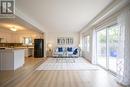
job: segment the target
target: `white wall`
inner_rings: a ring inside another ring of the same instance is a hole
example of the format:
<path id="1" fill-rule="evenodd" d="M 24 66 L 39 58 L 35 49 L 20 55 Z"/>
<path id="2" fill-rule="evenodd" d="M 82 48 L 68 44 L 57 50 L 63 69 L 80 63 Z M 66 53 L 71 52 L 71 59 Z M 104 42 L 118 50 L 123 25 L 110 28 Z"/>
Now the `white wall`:
<path id="1" fill-rule="evenodd" d="M 79 33 L 75 32 L 67 33 L 69 32 L 47 32 L 46 35 L 46 46 L 49 42 L 50 43 L 53 45 L 53 48 L 57 46 L 57 37 L 72 37 L 74 40 L 74 44 L 71 46 L 79 46 L 79 41 L 80 43 L 79 38 Z"/>
<path id="2" fill-rule="evenodd" d="M 13 42 L 12 38 L 13 36 L 12 37 L 12 32 L 10 31 L 8 31 L 4 29 L 0 29 L 0 38 L 2 38 L 7 39 L 4 41 L 9 42 Z"/>

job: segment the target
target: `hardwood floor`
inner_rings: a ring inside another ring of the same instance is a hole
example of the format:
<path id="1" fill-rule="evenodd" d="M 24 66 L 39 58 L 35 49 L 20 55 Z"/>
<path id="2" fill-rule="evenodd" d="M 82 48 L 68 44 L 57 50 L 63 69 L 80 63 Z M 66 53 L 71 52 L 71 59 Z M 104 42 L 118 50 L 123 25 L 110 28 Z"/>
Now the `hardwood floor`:
<path id="1" fill-rule="evenodd" d="M 27 75 L 31 72 L 33 72 L 36 67 L 40 64 L 42 64 L 39 62 L 42 62 L 46 59 L 38 58 L 32 58 L 28 57 L 30 58 L 25 58 L 25 62 L 24 66 L 19 69 L 18 69 L 14 71 L 0 71 L 0 87 L 4 84 L 5 84 L 17 79 L 17 78 L 21 78 Z"/>
<path id="2" fill-rule="evenodd" d="M 1 87 L 123 87 L 116 83 L 115 78 L 114 76 L 113 76 L 109 73 L 102 69 L 98 70 L 86 70 L 81 71 L 77 70 L 77 71 L 72 70 L 60 71 L 62 70 L 56 71 L 51 71 L 53 70 L 47 71 L 38 71 L 34 69 L 41 64 L 44 60 L 42 60 L 31 58 L 33 59 L 28 59 L 26 63 L 23 68 L 15 72 L 18 73 L 13 76 L 16 78 L 11 79 L 4 84 L 0 86 Z"/>

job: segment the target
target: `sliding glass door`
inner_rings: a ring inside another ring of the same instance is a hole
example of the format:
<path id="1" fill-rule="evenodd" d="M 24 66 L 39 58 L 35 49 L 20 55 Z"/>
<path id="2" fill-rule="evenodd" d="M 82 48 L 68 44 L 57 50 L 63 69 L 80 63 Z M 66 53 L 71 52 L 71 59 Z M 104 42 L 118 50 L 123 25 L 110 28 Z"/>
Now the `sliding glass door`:
<path id="1" fill-rule="evenodd" d="M 119 42 L 119 37 L 120 31 L 118 26 L 117 25 L 113 25 L 113 26 L 108 27 L 108 33 L 107 31 L 108 35 L 108 39 L 107 37 L 108 43 L 108 48 L 107 46 L 108 50 L 107 53 L 108 51 L 108 66 L 109 70 L 114 71 L 112 72 L 116 72 L 117 68 L 117 64 L 118 50 L 119 46 L 118 48 L 119 44 L 118 46 Z"/>
<path id="2" fill-rule="evenodd" d="M 106 33 L 106 29 L 104 29 L 97 32 L 97 64 L 98 64 L 106 68 L 107 63 L 106 65 L 107 61 L 107 58 L 106 57 L 107 53 L 106 55 L 107 51 L 106 53 L 107 48 L 106 41 L 107 43 Z"/>
<path id="3" fill-rule="evenodd" d="M 117 64 L 118 50 L 119 39 L 120 29 L 118 26 L 119 25 L 113 25 L 109 27 L 107 27 L 99 31 L 97 31 L 97 44 L 96 42 L 97 46 L 97 64 L 111 71 L 116 73 L 117 68 Z"/>

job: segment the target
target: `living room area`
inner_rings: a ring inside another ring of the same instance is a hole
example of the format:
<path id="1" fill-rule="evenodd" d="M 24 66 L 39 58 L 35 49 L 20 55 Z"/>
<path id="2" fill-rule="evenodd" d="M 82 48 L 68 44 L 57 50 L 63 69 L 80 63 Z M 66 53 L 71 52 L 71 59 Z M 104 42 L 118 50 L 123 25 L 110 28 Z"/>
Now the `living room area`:
<path id="1" fill-rule="evenodd" d="M 80 55 L 80 49 L 81 51 L 80 47 L 79 42 L 80 44 L 79 39 L 79 34 L 76 32 L 69 32 L 71 33 L 67 32 L 48 32 L 46 38 L 47 36 L 46 40 L 47 46 L 47 56 L 50 57 L 59 58 L 57 57 L 66 58 L 64 57 L 68 58 L 73 57 L 77 57 L 77 59 Z"/>
<path id="2" fill-rule="evenodd" d="M 14 0 L 0 0 L 0 38 L 0 87 L 130 87 L 130 53 L 130 45 L 129 47 L 130 39 L 130 4 L 129 0 L 75 0 Z M 8 5 L 13 7 L 5 10 Z M 6 12 L 11 13 L 7 15 Z"/>

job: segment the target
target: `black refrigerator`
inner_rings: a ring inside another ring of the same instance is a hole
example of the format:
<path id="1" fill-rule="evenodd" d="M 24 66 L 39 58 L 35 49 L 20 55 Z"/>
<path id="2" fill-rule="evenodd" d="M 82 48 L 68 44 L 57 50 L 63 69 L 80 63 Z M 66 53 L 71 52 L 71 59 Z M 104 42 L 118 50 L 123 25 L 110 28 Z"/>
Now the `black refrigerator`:
<path id="1" fill-rule="evenodd" d="M 42 39 L 34 39 L 34 57 L 36 58 L 40 58 L 44 57 L 44 40 Z"/>

